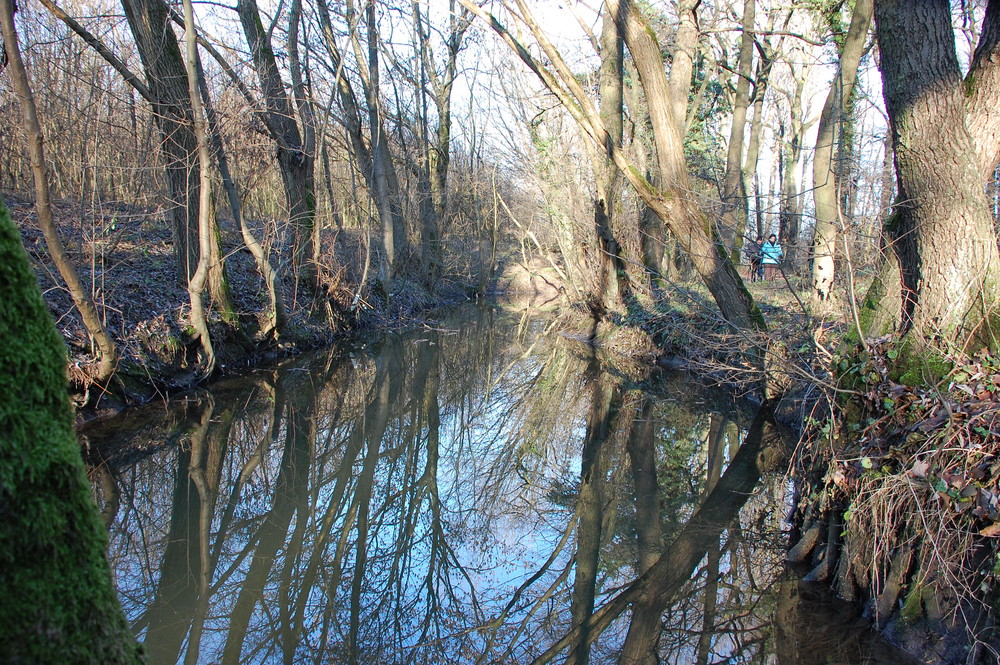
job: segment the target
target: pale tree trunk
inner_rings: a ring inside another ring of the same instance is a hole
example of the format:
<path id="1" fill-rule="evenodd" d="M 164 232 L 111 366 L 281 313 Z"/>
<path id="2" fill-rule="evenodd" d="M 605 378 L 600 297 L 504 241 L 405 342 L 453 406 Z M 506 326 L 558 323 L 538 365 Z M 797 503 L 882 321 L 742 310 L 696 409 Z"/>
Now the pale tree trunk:
<path id="1" fill-rule="evenodd" d="M 171 200 L 168 209 L 174 235 L 174 249 L 181 279 L 185 285 L 189 283 L 200 260 L 199 215 L 201 194 L 197 166 L 197 141 L 191 125 L 191 101 L 186 81 L 185 66 L 171 24 L 169 7 L 161 0 L 122 0 L 122 5 L 146 73 L 150 99 L 161 135 L 161 144 L 166 162 L 165 167 Z M 235 318 L 219 244 L 213 240 L 209 245 L 208 282 L 212 299 L 220 313 L 229 321 Z M 51 2 L 45 2 L 52 12 L 60 14 Z M 126 76 L 126 80 L 136 87 L 134 77 Z M 213 234 L 217 233 L 213 216 L 211 220 Z M 72 28 L 71 22 L 60 16 Z"/>
<path id="2" fill-rule="evenodd" d="M 837 71 L 824 105 L 820 118 L 813 160 L 815 223 L 813 244 L 812 297 L 817 302 L 827 301 L 831 296 L 835 273 L 836 245 L 841 223 L 836 160 L 838 151 L 834 141 L 838 137 L 846 100 L 851 99 L 861 58 L 863 54 L 873 14 L 873 0 L 857 0 L 848 32 L 844 42 Z"/>
<path id="3" fill-rule="evenodd" d="M 700 34 L 697 19 L 697 8 L 702 0 L 679 0 L 677 8 L 679 22 L 675 38 L 675 46 L 672 56 L 668 85 L 670 102 L 673 109 L 673 117 L 679 122 L 687 119 L 688 99 L 692 81 L 694 59 L 697 53 Z"/>
<path id="4" fill-rule="evenodd" d="M 344 64 L 343 56 L 337 43 L 329 8 L 326 0 L 317 0 L 316 6 L 325 45 L 333 67 L 338 74 L 336 82 L 338 97 L 343 114 L 341 121 L 350 141 L 350 149 L 358 164 L 358 168 L 365 180 L 369 194 L 379 214 L 381 227 L 392 223 L 393 201 L 389 200 L 383 204 L 378 197 L 378 192 L 387 189 L 376 184 L 373 155 L 365 136 L 358 98 L 350 81 L 343 73 Z M 381 232 L 374 236 L 375 246 L 380 261 L 378 270 L 379 278 L 384 285 L 391 272 L 390 263 L 392 252 L 384 246 L 385 235 Z M 353 17 L 350 24 L 355 25 Z M 383 218 L 382 214 L 389 215 Z"/>
<path id="5" fill-rule="evenodd" d="M 245 244 L 255 259 L 261 276 L 267 287 L 271 313 L 269 322 L 264 326 L 262 331 L 265 336 L 276 336 L 281 334 L 287 321 L 287 313 L 281 294 L 282 287 L 280 277 L 274 268 L 264 248 L 251 231 L 242 213 L 242 206 L 239 193 L 230 171 L 217 115 L 212 106 L 199 61 L 199 80 L 201 87 L 201 97 L 205 110 L 211 139 L 224 189 L 227 195 L 231 212 L 240 229 Z"/>
<path id="6" fill-rule="evenodd" d="M 605 5 L 600 39 L 601 61 L 599 76 L 600 117 L 607 131 L 606 144 L 595 156 L 596 194 L 594 204 L 594 219 L 599 251 L 597 289 L 590 306 L 593 313 L 599 317 L 606 311 L 622 310 L 628 293 L 627 274 L 620 253 L 620 248 L 616 235 L 616 225 L 620 224 L 620 179 L 613 161 L 613 151 L 623 145 L 623 74 L 624 42 L 618 27 L 621 19 L 610 14 L 611 8 Z"/>
<path id="7" fill-rule="evenodd" d="M 75 305 L 89 334 L 97 347 L 99 362 L 96 380 L 103 383 L 112 375 L 117 361 L 117 350 L 60 239 L 52 215 L 49 180 L 42 130 L 38 118 L 33 93 L 21 55 L 14 20 L 14 10 L 11 0 L 2 0 L 0 7 L 0 18 L 2 25 L 3 43 L 11 79 L 20 103 L 33 175 L 36 201 L 35 205 L 38 222 L 54 264 L 65 282 Z"/>
<path id="8" fill-rule="evenodd" d="M 897 170 L 898 202 L 884 232 L 899 263 L 903 301 L 884 304 L 899 311 L 900 328 L 906 343 L 896 362 L 905 379 L 916 381 L 938 378 L 944 369 L 932 359 L 947 348 L 976 351 L 983 346 L 1000 350 L 1000 323 L 997 311 L 1000 293 L 1000 255 L 984 185 L 1000 154 L 1000 112 L 995 101 L 1000 95 L 1000 0 L 989 1 L 979 45 L 975 52 L 970 73 L 963 79 L 956 54 L 948 0 L 880 0 L 875 7 L 876 33 L 880 50 L 886 107 L 890 117 Z M 937 354 L 926 353 L 936 347 Z"/>
<path id="9" fill-rule="evenodd" d="M 385 252 L 380 268 L 382 285 L 387 296 L 395 265 L 408 253 L 408 239 L 401 206 L 402 202 L 399 181 L 389 146 L 389 136 L 385 126 L 385 116 L 380 90 L 379 32 L 374 3 L 370 3 L 364 8 L 365 15 L 364 19 L 368 42 L 366 48 L 362 49 L 357 29 L 351 31 L 351 39 L 357 60 L 359 76 L 365 96 L 369 126 L 371 167 L 368 175 L 370 192 L 378 209 L 382 225 L 382 242 Z M 354 0 L 348 0 L 346 6 L 348 24 L 355 25 L 360 24 Z"/>
<path id="10" fill-rule="evenodd" d="M 393 168 L 388 145 L 388 138 L 383 121 L 383 114 L 379 92 L 380 71 L 378 47 L 378 34 L 374 3 L 370 3 L 365 12 L 368 37 L 367 51 L 368 61 L 368 73 L 366 91 L 372 151 L 373 181 L 375 185 L 376 200 L 382 221 L 383 245 L 387 254 L 381 264 L 382 270 L 380 276 L 387 297 L 397 261 L 405 244 L 405 234 L 400 216 L 396 214 L 392 207 L 392 200 L 398 192 L 392 191 L 389 181 L 389 170 Z"/>
<path id="11" fill-rule="evenodd" d="M 752 100 L 753 112 L 746 156 L 743 167 L 742 180 L 747 211 L 742 220 L 742 224 L 737 230 L 736 241 L 741 250 L 746 237 L 749 224 L 749 202 L 750 194 L 746 191 L 747 183 L 754 182 L 754 206 L 756 218 L 755 222 L 754 237 L 762 236 L 764 232 L 762 220 L 763 215 L 757 173 L 763 130 L 763 121 L 765 113 L 764 100 L 768 87 L 776 49 L 771 45 L 769 37 L 765 36 L 762 41 Z M 777 11 L 772 11 L 769 15 L 766 29 L 767 33 L 773 32 Z M 783 29 L 787 29 L 788 24 L 793 14 L 793 10 L 788 10 L 785 17 Z M 738 262 L 740 257 L 738 252 L 733 260 Z"/>
<path id="12" fill-rule="evenodd" d="M 747 113 L 750 103 L 751 78 L 754 42 L 755 0 L 744 0 L 741 41 L 736 75 L 737 81 L 731 119 L 732 123 L 727 151 L 725 173 L 722 185 L 722 206 L 721 236 L 732 238 L 730 250 L 732 261 L 738 264 L 742 253 L 743 234 L 747 221 L 747 208 L 746 189 L 743 174 L 743 152 Z"/>
<path id="13" fill-rule="evenodd" d="M 198 233 L 200 257 L 196 268 L 188 283 L 188 290 L 191 307 L 190 323 L 196 332 L 203 352 L 202 371 L 206 376 L 213 372 L 215 364 L 215 355 L 202 298 L 208 275 L 208 265 L 212 239 L 211 160 L 205 116 L 202 106 L 198 79 L 196 31 L 191 0 L 184 0 L 183 5 L 185 26 L 186 70 L 199 163 L 200 194 L 199 198 Z"/>

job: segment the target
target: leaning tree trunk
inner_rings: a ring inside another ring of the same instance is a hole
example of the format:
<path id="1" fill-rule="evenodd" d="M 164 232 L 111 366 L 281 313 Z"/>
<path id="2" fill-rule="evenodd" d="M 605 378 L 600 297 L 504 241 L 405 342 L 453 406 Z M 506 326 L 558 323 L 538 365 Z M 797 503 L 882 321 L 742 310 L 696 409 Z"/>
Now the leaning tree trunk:
<path id="1" fill-rule="evenodd" d="M 674 116 L 671 93 L 666 76 L 660 47 L 647 23 L 633 1 L 608 0 L 607 7 L 609 14 L 623 19 L 619 25 L 632 56 L 648 103 L 662 188 L 655 188 L 617 148 L 611 156 L 619 170 L 645 204 L 663 220 L 685 251 L 716 302 L 724 319 L 736 330 L 764 330 L 766 325 L 760 312 L 739 276 L 707 215 L 695 198 L 683 154 L 680 124 Z M 601 145 L 608 146 L 608 134 L 599 115 L 588 95 L 560 54 L 539 26 L 525 0 L 516 0 L 520 19 L 524 21 L 548 58 L 555 73 L 542 65 L 497 19 L 470 0 L 459 0 L 463 5 L 485 20 L 560 101 L 584 133 Z"/>
<path id="2" fill-rule="evenodd" d="M 1000 0 L 990 0 L 981 39 L 969 75 L 963 79 L 956 54 L 948 0 L 880 0 L 875 7 L 876 31 L 880 52 L 886 106 L 890 119 L 897 168 L 898 202 L 884 232 L 899 263 L 902 301 L 887 305 L 898 308 L 905 352 L 898 357 L 899 371 L 913 381 L 939 376 L 945 366 L 932 361 L 946 349 L 976 350 L 982 346 L 1000 350 L 1000 319 L 996 310 L 1000 291 L 1000 257 L 984 184 L 1000 153 L 1000 120 L 995 101 L 1000 93 Z"/>
<path id="3" fill-rule="evenodd" d="M 659 46 L 635 3 L 630 0 L 609 0 L 608 7 L 624 20 L 620 27 L 633 58 L 649 108 L 659 168 L 665 192 L 651 192 L 641 186 L 638 191 L 675 235 L 718 304 L 722 315 L 735 327 L 744 330 L 766 328 L 763 319 L 745 287 L 710 221 L 695 199 L 682 148 L 681 119 L 674 117 L 670 91 Z"/>
<path id="4" fill-rule="evenodd" d="M 141 663 L 140 654 L 117 599 L 105 553 L 106 535 L 85 475 L 66 392 L 65 347 L 49 315 L 17 231 L 4 205 L 0 202 L 0 338 L 0 432 L 0 543 L 0 651 L 4 662 L 52 665 L 68 663 Z M 10 16 L 10 0 L 0 0 L 3 13 Z"/>
<path id="5" fill-rule="evenodd" d="M 43 134 L 38 118 L 33 94 L 19 49 L 14 21 L 13 6 L 10 0 L 3 0 L 0 9 L 4 47 L 13 83 L 20 101 L 24 124 L 28 137 L 28 147 L 34 179 L 38 223 L 53 261 L 66 284 L 75 305 L 88 332 L 93 338 L 98 349 L 99 363 L 96 381 L 105 382 L 113 373 L 117 359 L 116 346 L 107 331 L 58 235 L 52 215 L 48 172 L 45 155 Z"/>
<path id="6" fill-rule="evenodd" d="M 836 161 L 837 150 L 834 144 L 841 123 L 846 101 L 851 98 L 861 58 L 863 54 L 873 14 L 873 0 L 857 0 L 849 29 L 845 39 L 837 71 L 820 116 L 813 163 L 815 222 L 813 246 L 813 299 L 819 302 L 828 300 L 831 295 L 835 272 L 836 242 L 840 227 L 840 215 Z"/>

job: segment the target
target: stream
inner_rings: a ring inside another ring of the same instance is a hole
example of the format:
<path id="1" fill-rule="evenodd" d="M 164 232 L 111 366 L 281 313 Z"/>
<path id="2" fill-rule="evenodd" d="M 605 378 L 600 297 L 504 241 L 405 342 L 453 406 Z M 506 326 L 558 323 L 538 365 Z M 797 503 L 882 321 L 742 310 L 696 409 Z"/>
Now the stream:
<path id="1" fill-rule="evenodd" d="M 562 334 L 553 319 L 469 306 L 435 323 L 371 343 L 316 352 L 210 385 L 186 396 L 141 407 L 80 432 L 90 458 L 89 474 L 109 532 L 109 552 L 121 601 L 151 663 L 692 663 L 899 663 L 908 661 L 873 633 L 854 608 L 797 579 L 783 565 L 792 489 L 784 477 L 787 444 L 755 405 L 699 386 L 683 374 L 669 374 L 641 386 L 601 365 L 589 347 Z"/>

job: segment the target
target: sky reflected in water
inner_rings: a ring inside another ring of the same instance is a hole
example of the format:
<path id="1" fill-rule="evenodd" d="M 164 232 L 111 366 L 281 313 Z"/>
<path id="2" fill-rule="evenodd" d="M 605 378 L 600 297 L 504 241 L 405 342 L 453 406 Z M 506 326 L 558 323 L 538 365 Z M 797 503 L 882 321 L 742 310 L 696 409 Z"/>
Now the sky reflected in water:
<path id="1" fill-rule="evenodd" d="M 85 434 L 102 458 L 89 472 L 110 531 L 110 554 L 125 611 L 153 663 L 530 663 L 743 663 L 898 662 L 841 607 L 786 578 L 781 562 L 787 487 L 780 466 L 784 445 L 762 412 L 673 375 L 645 390 L 607 371 L 583 344 L 559 336 L 551 321 L 472 307 L 454 318 L 362 348 L 314 354 L 222 382 L 166 405 L 151 405 Z"/>

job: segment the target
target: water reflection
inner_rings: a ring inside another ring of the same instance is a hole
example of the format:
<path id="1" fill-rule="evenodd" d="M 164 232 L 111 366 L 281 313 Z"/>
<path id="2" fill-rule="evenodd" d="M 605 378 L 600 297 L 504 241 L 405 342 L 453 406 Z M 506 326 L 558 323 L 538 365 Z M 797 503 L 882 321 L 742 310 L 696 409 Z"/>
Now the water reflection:
<path id="1" fill-rule="evenodd" d="M 783 492 L 780 470 L 761 473 L 762 460 L 780 458 L 781 445 L 765 414 L 727 398 L 716 398 L 677 379 L 661 384 L 656 397 L 605 371 L 584 346 L 553 334 L 550 323 L 475 309 L 456 322 L 388 338 L 372 349 L 318 355 L 220 384 L 167 408 L 151 407 L 85 436 L 104 459 L 91 471 L 109 528 L 111 556 L 125 610 L 153 663 L 519 663 L 555 660 L 576 663 L 784 663 L 802 660 L 774 646 L 779 597 Z M 841 662 L 865 662 L 868 651 Z"/>

